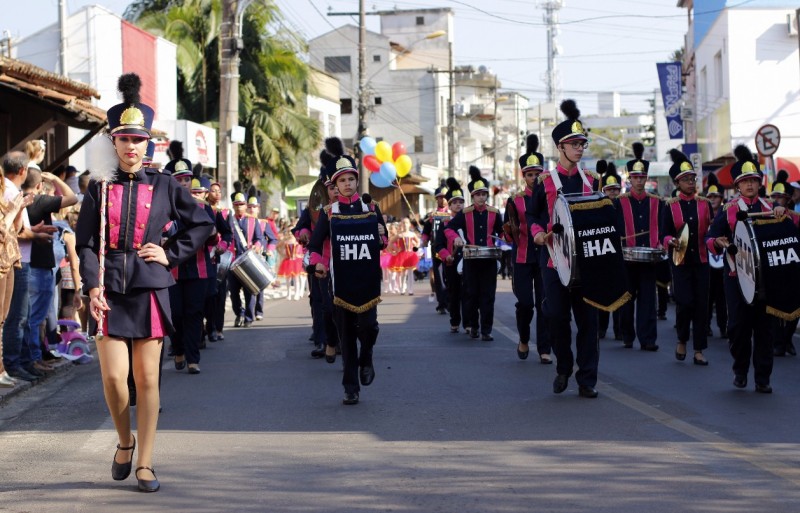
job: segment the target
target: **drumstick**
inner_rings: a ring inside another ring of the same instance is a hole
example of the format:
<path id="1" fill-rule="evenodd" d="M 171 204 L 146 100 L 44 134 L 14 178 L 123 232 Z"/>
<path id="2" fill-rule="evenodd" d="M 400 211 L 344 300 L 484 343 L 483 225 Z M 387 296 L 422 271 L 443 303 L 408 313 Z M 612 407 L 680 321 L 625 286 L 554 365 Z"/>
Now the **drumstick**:
<path id="1" fill-rule="evenodd" d="M 641 235 L 649 234 L 650 232 L 650 230 L 649 230 L 641 232 L 626 236 L 621 236 L 622 239 L 627 239 L 634 238 Z"/>
<path id="2" fill-rule="evenodd" d="M 738 252 L 738 247 L 733 244 L 729 242 L 721 242 L 720 240 L 720 246 L 721 244 L 723 250 L 725 250 L 731 255 L 736 255 Z"/>
<path id="3" fill-rule="evenodd" d="M 775 217 L 775 213 L 773 211 L 761 212 L 757 212 L 749 213 L 741 210 L 736 213 L 736 217 L 738 221 L 743 221 L 749 218 L 768 217 Z"/>

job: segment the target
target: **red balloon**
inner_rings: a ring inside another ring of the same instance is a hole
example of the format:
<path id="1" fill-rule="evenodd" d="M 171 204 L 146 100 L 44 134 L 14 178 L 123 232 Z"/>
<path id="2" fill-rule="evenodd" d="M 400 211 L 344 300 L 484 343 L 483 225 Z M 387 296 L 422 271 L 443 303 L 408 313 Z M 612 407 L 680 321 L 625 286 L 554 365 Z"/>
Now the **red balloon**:
<path id="1" fill-rule="evenodd" d="M 392 145 L 392 156 L 394 162 L 398 157 L 407 153 L 407 149 L 403 142 L 397 142 Z"/>
<path id="2" fill-rule="evenodd" d="M 369 171 L 373 172 L 377 172 L 380 168 L 381 164 L 379 160 L 373 155 L 366 155 L 363 160 L 364 165 Z"/>

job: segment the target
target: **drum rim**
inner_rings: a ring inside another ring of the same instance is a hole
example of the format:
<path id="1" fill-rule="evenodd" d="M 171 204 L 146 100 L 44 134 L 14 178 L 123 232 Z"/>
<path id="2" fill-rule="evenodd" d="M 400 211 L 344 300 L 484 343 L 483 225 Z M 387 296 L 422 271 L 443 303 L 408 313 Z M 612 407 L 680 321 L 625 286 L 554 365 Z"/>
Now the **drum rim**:
<path id="1" fill-rule="evenodd" d="M 739 224 L 742 224 L 748 235 L 748 239 L 751 244 L 751 248 L 755 247 L 753 260 L 755 281 L 753 298 L 749 301 L 741 289 L 741 282 L 739 278 L 740 274 L 738 271 L 739 254 L 741 253 L 741 247 L 734 258 L 736 264 L 737 282 L 741 294 L 743 298 L 748 304 L 752 304 L 761 298 L 763 294 L 761 287 L 762 282 L 761 269 L 761 258 L 758 241 L 752 222 L 748 219 L 743 221 L 737 220 L 733 232 L 735 241 Z"/>
<path id="2" fill-rule="evenodd" d="M 558 205 L 562 204 L 569 216 L 567 217 L 568 225 L 562 221 L 560 221 L 564 229 L 565 235 L 568 229 L 573 241 L 569 259 L 570 261 L 569 278 L 566 284 L 564 278 L 556 263 L 556 259 L 553 259 L 553 264 L 561 282 L 565 286 L 570 286 L 576 284 L 578 280 L 577 271 L 577 248 L 575 242 L 574 225 L 569 206 L 569 199 L 567 195 L 559 193 L 556 198 L 554 203 L 553 210 L 554 215 Z M 561 251 L 557 251 L 556 238 L 554 233 L 553 250 L 554 254 L 561 254 Z M 577 193 L 574 197 L 578 197 Z"/>

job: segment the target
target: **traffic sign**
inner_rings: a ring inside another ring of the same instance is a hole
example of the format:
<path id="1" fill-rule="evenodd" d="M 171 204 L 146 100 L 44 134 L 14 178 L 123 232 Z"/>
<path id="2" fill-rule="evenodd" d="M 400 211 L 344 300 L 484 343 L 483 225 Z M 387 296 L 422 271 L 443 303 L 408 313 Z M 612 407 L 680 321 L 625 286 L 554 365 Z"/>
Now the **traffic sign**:
<path id="1" fill-rule="evenodd" d="M 755 141 L 758 153 L 763 156 L 772 156 L 777 150 L 780 143 L 780 131 L 775 125 L 767 124 L 759 128 L 755 137 Z"/>

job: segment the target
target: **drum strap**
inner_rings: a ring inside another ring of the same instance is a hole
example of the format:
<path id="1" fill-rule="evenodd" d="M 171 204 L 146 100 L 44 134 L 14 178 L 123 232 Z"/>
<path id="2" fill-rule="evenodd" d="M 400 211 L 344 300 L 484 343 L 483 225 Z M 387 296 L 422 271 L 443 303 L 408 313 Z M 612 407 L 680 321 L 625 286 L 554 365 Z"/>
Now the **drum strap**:
<path id="1" fill-rule="evenodd" d="M 239 224 L 238 220 L 237 220 L 234 215 L 231 219 L 241 244 L 245 251 L 246 251 L 248 247 L 247 240 L 244 235 Z"/>

